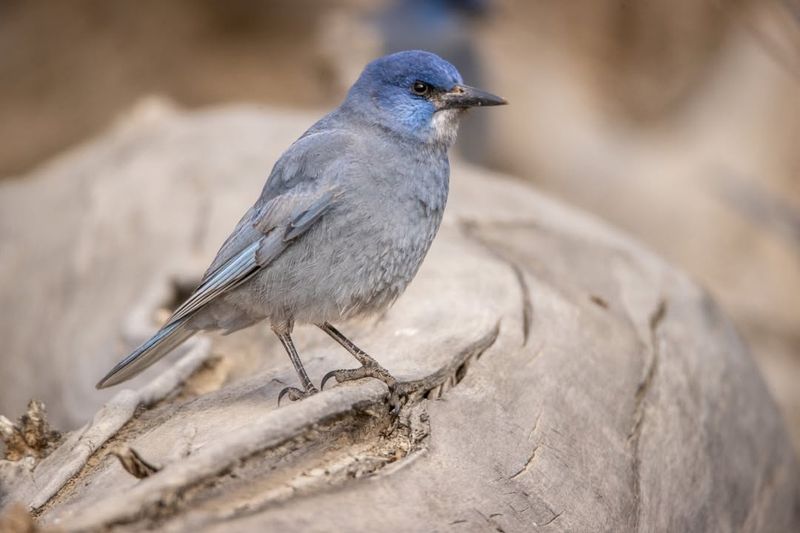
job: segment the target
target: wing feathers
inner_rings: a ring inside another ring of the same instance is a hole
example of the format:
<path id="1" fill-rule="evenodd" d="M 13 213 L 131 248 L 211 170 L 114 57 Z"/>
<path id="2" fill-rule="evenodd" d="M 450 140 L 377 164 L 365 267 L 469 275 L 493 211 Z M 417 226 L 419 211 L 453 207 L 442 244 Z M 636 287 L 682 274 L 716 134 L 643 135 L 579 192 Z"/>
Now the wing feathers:
<path id="1" fill-rule="evenodd" d="M 233 288 L 243 281 L 259 268 L 256 258 L 256 253 L 262 242 L 258 241 L 251 244 L 209 275 L 195 291 L 173 314 L 167 323 L 172 324 L 188 316 L 215 298 L 220 294 Z"/>
<path id="2" fill-rule="evenodd" d="M 307 209 L 299 215 L 290 223 L 284 236 L 283 240 L 288 242 L 296 238 L 304 233 L 332 207 L 337 194 L 333 191 L 328 191 Z"/>

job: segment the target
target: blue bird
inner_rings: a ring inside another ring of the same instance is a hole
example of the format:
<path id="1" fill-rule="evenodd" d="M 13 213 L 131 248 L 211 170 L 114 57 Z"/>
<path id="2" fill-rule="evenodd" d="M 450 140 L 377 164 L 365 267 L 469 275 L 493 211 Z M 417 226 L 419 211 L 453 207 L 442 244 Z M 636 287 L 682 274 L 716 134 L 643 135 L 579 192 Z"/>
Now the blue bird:
<path id="1" fill-rule="evenodd" d="M 352 354 L 361 364 L 360 368 L 329 371 L 320 384 L 334 377 L 338 383 L 365 377 L 381 379 L 394 391 L 398 382 L 382 366 L 338 331 L 331 322 L 382 312 L 395 301 L 415 275 L 440 225 L 448 193 L 449 173 L 448 150 L 455 141 L 459 120 L 467 108 L 506 104 L 504 99 L 465 85 L 456 67 L 430 52 L 404 51 L 380 58 L 368 64 L 339 107 L 312 126 L 277 160 L 257 202 L 248 210 L 221 247 L 195 292 L 180 306 L 157 333 L 122 360 L 98 383 L 97 388 L 112 386 L 133 377 L 200 330 L 234 331 L 267 319 L 295 366 L 302 388 L 288 387 L 280 393 L 296 400 L 317 392 L 304 368 L 290 336 L 295 322 L 315 324 Z"/>

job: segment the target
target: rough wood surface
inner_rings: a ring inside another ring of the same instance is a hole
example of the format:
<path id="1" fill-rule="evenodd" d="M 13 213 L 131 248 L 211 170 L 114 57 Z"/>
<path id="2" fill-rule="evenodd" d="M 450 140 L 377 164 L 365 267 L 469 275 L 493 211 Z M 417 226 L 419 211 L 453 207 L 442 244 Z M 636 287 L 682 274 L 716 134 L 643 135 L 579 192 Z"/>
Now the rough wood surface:
<path id="1" fill-rule="evenodd" d="M 201 271 L 229 229 L 259 191 L 271 163 L 313 118 L 243 106 L 186 115 L 150 102 L 102 138 L 54 162 L 24 181 L 3 185 L 0 200 L 0 297 L 7 312 L 1 318 L 0 408 L 11 419 L 32 396 L 45 401 L 55 427 L 74 430 L 48 458 L 0 462 L 0 504 L 18 515 L 17 501 L 30 509 L 40 524 L 71 530 L 135 530 L 155 526 L 164 531 L 731 531 L 788 531 L 800 529 L 800 480 L 797 463 L 781 419 L 743 343 L 713 302 L 688 278 L 624 236 L 505 177 L 455 164 L 451 200 L 441 231 L 419 275 L 395 307 L 379 319 L 342 328 L 415 391 L 395 427 L 385 405 L 386 388 L 375 380 L 337 386 L 301 402 L 276 407 L 277 391 L 295 379 L 290 363 L 264 327 L 225 337 L 201 337 L 133 382 L 130 389 L 99 393 L 91 386 L 125 349 L 141 339 Z M 301 327 L 296 342 L 315 382 L 329 369 L 353 364 L 348 355 L 315 330 Z M 116 457 L 121 454 L 148 465 L 140 479 L 128 473 Z"/>

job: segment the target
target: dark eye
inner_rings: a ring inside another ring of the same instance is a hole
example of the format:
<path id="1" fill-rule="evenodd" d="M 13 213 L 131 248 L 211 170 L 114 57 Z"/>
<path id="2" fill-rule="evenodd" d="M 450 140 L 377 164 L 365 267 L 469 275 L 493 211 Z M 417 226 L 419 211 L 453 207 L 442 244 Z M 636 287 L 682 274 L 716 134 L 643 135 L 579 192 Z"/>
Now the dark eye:
<path id="1" fill-rule="evenodd" d="M 430 89 L 431 89 L 430 85 L 420 81 L 416 81 L 412 86 L 412 92 L 417 95 L 423 96 L 429 93 Z"/>

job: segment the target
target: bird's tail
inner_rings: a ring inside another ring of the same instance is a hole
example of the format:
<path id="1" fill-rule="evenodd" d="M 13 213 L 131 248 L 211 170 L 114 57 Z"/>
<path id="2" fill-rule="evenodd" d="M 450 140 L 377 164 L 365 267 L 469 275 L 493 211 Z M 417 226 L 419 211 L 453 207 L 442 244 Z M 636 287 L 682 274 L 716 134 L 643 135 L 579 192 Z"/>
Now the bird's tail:
<path id="1" fill-rule="evenodd" d="M 154 363 L 193 335 L 195 331 L 186 327 L 186 320 L 179 320 L 165 326 L 154 335 L 121 361 L 95 386 L 99 389 L 109 387 L 130 379 Z"/>

